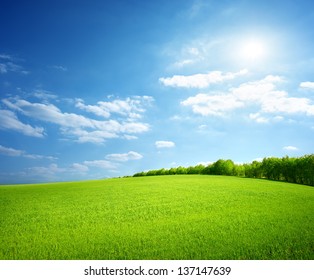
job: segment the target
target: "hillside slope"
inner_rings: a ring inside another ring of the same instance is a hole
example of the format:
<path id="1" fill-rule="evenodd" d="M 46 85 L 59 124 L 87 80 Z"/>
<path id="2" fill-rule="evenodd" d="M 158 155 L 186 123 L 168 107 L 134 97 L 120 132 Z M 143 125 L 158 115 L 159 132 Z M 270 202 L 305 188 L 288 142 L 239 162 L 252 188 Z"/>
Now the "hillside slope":
<path id="1" fill-rule="evenodd" d="M 314 191 L 313 187 L 264 180 L 219 176 L 182 175 L 113 179 L 81 182 L 34 185 L 0 186 L 0 222 L 1 226 L 0 247 L 0 259 L 313 259 L 314 239 Z"/>

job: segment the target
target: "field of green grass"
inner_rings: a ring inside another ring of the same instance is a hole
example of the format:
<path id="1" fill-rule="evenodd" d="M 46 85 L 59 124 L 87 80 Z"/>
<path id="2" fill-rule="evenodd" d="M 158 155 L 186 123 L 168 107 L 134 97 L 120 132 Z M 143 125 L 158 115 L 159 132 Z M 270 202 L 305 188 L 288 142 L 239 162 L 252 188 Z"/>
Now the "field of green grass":
<path id="1" fill-rule="evenodd" d="M 111 179 L 95 181 L 30 185 L 0 186 L 0 259 L 106 259 L 269 259 L 314 259 L 314 187 L 264 180 L 222 176 L 188 175 Z"/>

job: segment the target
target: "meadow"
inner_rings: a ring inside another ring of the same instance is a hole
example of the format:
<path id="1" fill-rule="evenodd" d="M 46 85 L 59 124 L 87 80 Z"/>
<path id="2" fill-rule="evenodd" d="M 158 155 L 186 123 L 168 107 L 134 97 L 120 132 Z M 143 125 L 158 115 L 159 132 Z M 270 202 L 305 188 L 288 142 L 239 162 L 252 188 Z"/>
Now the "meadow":
<path id="1" fill-rule="evenodd" d="M 314 187 L 273 181 L 225 176 L 191 175 L 174 175 L 172 176 L 161 176 L 111 179 L 93 181 L 26 185 L 0 186 L 0 259 L 38 259 L 50 260 L 79 259 L 86 260 L 97 259 L 101 260 L 172 259 L 235 259 L 314 259 Z"/>

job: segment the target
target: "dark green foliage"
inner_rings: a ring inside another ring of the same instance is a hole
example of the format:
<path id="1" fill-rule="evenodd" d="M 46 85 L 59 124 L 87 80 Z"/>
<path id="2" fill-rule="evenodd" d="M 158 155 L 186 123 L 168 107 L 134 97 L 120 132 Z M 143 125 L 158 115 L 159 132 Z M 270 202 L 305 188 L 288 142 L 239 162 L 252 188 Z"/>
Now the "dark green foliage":
<path id="1" fill-rule="evenodd" d="M 227 175 L 229 176 L 234 175 L 234 164 L 232 160 L 227 160 L 219 159 L 219 160 L 212 164 L 211 169 L 210 167 L 211 173 L 211 174 L 218 175 Z"/>
<path id="2" fill-rule="evenodd" d="M 287 156 L 282 158 L 271 157 L 269 158 L 264 158 L 262 162 L 254 161 L 251 163 L 239 164 L 235 164 L 232 160 L 228 159 L 229 160 L 220 159 L 213 163 L 206 166 L 202 165 L 192 166 L 186 168 L 181 166 L 174 168 L 167 169 L 153 170 L 146 172 L 142 172 L 134 174 L 134 177 L 145 176 L 166 175 L 189 174 L 220 175 L 235 176 L 253 178 L 262 178 L 279 181 L 284 181 L 314 186 L 314 154 L 313 154 L 295 158 L 291 158 Z"/>
<path id="3" fill-rule="evenodd" d="M 187 174 L 202 174 L 202 173 L 205 168 L 205 166 L 200 164 L 200 165 L 195 166 L 191 166 L 187 168 Z"/>
<path id="4" fill-rule="evenodd" d="M 208 175 L 211 174 L 212 171 L 211 168 L 212 165 L 207 165 L 209 166 L 204 167 L 201 173 L 202 174 Z"/>

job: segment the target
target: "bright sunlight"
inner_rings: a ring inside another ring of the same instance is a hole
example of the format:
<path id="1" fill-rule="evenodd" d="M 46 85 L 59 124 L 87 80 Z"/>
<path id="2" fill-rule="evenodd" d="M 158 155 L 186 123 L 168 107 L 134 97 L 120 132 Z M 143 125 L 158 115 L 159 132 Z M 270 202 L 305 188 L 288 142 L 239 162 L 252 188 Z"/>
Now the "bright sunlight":
<path id="1" fill-rule="evenodd" d="M 266 53 L 266 48 L 264 43 L 260 41 L 256 40 L 251 40 L 244 43 L 241 48 L 241 52 L 243 57 L 244 58 L 251 61 L 255 61 L 264 57 Z"/>

